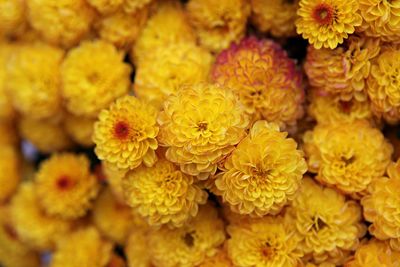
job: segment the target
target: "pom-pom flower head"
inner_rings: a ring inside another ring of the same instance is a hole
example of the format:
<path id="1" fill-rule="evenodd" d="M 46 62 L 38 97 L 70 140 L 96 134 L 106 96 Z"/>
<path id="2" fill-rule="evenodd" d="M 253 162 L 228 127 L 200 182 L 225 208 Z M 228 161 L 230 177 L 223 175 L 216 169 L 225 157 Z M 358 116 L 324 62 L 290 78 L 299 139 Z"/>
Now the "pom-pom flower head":
<path id="1" fill-rule="evenodd" d="M 288 58 L 285 51 L 277 44 L 269 40 L 258 40 L 254 37 L 250 37 L 242 40 L 239 44 L 232 44 L 230 48 L 225 50 L 219 54 L 213 67 L 212 76 L 213 81 L 223 85 L 233 90 L 238 95 L 240 100 L 246 106 L 246 112 L 250 114 L 256 119 L 264 119 L 270 122 L 276 122 L 281 125 L 290 124 L 294 124 L 298 118 L 302 116 L 302 104 L 304 92 L 302 87 L 301 74 L 296 68 L 294 61 Z"/>
<path id="2" fill-rule="evenodd" d="M 110 163 L 121 169 L 133 169 L 139 166 L 142 162 L 147 166 L 152 166 L 157 159 L 155 152 L 158 146 L 157 140 L 155 139 L 158 133 L 159 129 L 156 123 L 156 118 L 157 114 L 155 109 L 151 106 L 142 102 L 133 96 L 125 96 L 113 103 L 108 110 L 104 110 L 100 113 L 98 121 L 95 124 L 93 139 L 96 145 L 95 152 L 100 159 Z"/>
<path id="3" fill-rule="evenodd" d="M 217 163 L 233 150 L 235 145 L 245 136 L 245 130 L 249 123 L 248 118 L 244 112 L 244 108 L 234 94 L 228 89 L 215 85 L 201 83 L 193 86 L 188 86 L 169 96 L 164 103 L 163 109 L 158 118 L 160 126 L 160 133 L 158 137 L 161 145 L 167 147 L 166 158 L 171 161 L 180 165 L 182 171 L 186 173 L 194 176 L 198 175 L 198 179 L 206 179 L 210 174 L 214 174 L 217 169 Z"/>
<path id="4" fill-rule="evenodd" d="M 297 33 L 302 34 L 303 38 L 307 39 L 315 48 L 320 49 L 321 47 L 334 49 L 339 44 L 343 43 L 343 40 L 347 38 L 349 34 L 354 33 L 355 27 L 361 25 L 362 19 L 358 12 L 358 0 L 352 0 L 347 1 L 337 0 L 300 0 L 299 4 L 300 6 L 297 13 L 299 18 L 296 22 Z"/>
<path id="5" fill-rule="evenodd" d="M 288 133 L 279 132 L 279 128 L 275 125 L 269 124 L 264 121 L 258 121 L 254 125 L 247 137 L 243 139 L 225 162 L 224 167 L 224 172 L 218 175 L 215 182 L 218 190 L 222 196 L 223 200 L 229 203 L 233 211 L 242 214 L 248 214 L 252 216 L 262 216 L 268 214 L 277 214 L 288 201 L 293 199 L 298 188 L 303 175 L 307 171 L 307 166 L 302 153 L 296 149 L 297 145 L 295 140 L 286 138 Z"/>

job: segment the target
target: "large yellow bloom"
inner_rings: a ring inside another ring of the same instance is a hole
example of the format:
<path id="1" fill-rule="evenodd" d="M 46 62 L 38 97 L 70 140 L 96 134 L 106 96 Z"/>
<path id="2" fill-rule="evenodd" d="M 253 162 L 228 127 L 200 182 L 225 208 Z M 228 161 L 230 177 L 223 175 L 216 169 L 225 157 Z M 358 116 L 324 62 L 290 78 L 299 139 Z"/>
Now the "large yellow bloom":
<path id="1" fill-rule="evenodd" d="M 141 267 L 154 267 L 151 263 L 151 257 L 149 249 L 148 239 L 148 235 L 149 229 L 146 227 L 135 227 L 128 236 L 126 245 L 124 249 L 125 254 L 127 258 L 128 266 Z"/>
<path id="2" fill-rule="evenodd" d="M 131 70 L 130 66 L 123 62 L 123 54 L 117 51 L 115 46 L 100 40 L 89 42 L 83 42 L 77 47 L 69 51 L 62 65 L 61 71 L 63 82 L 62 94 L 66 102 L 66 107 L 70 113 L 80 116 L 85 116 L 96 117 L 101 110 L 108 107 L 114 100 L 123 95 L 128 93 L 130 85 L 130 74 Z"/>
<path id="3" fill-rule="evenodd" d="M 61 154 L 54 154 L 47 160 L 42 163 L 36 175 L 35 184 L 37 194 L 41 205 L 48 214 L 55 215 L 64 218 L 77 218 L 84 215 L 92 205 L 91 200 L 96 197 L 99 189 L 99 185 L 95 176 L 90 173 L 89 160 L 83 155 L 78 155 L 67 153 Z"/>
<path id="4" fill-rule="evenodd" d="M 0 145 L 0 159 L 1 157 L 0 166 L 0 203 L 4 203 L 14 194 L 21 179 L 21 171 L 20 156 L 15 148 L 10 145 Z"/>
<path id="5" fill-rule="evenodd" d="M 217 169 L 217 163 L 233 150 L 235 145 L 245 136 L 245 130 L 249 122 L 243 107 L 231 90 L 215 85 L 201 83 L 183 88 L 174 94 L 170 95 L 164 103 L 163 109 L 158 118 L 160 126 L 160 133 L 158 137 L 161 145 L 168 147 L 166 154 L 167 159 L 180 165 L 182 171 L 193 176 L 199 175 L 198 179 L 206 179 L 210 174 L 214 174 Z"/>
<path id="6" fill-rule="evenodd" d="M 339 44 L 343 43 L 343 40 L 347 38 L 349 34 L 354 33 L 355 27 L 361 25 L 362 19 L 358 13 L 359 1 L 355 0 L 344 1 L 340 0 L 300 0 L 299 4 L 300 6 L 297 12 L 299 18 L 296 22 L 297 33 L 302 34 L 303 38 L 308 39 L 309 43 L 314 45 L 315 48 L 320 49 L 321 47 L 334 49 Z"/>
<path id="7" fill-rule="evenodd" d="M 64 119 L 64 124 L 65 130 L 71 138 L 74 141 L 80 145 L 86 147 L 90 147 L 94 145 L 92 138 L 93 133 L 94 129 L 94 124 L 97 119 L 87 117 L 77 116 L 67 113 Z"/>
<path id="8" fill-rule="evenodd" d="M 302 116 L 302 105 L 304 93 L 302 83 L 301 74 L 296 68 L 295 62 L 288 58 L 287 54 L 278 44 L 268 40 L 258 40 L 254 37 L 250 37 L 242 40 L 239 44 L 232 44 L 230 48 L 219 54 L 214 65 L 212 73 L 212 80 L 219 84 L 222 84 L 231 89 L 238 95 L 241 101 L 246 106 L 246 112 L 250 114 L 256 119 L 264 119 L 270 122 L 277 122 L 282 126 L 286 124 L 295 124 L 296 120 Z"/>
<path id="9" fill-rule="evenodd" d="M 207 193 L 194 183 L 196 181 L 194 177 L 184 174 L 173 164 L 166 160 L 160 159 L 153 167 L 149 168 L 143 166 L 128 173 L 123 180 L 123 186 L 126 202 L 131 206 L 137 209 L 138 213 L 145 217 L 150 225 L 156 225 L 167 224 L 174 227 L 180 227 L 190 219 L 197 215 L 199 204 L 204 204 L 207 200 Z"/>
<path id="10" fill-rule="evenodd" d="M 147 166 L 152 166 L 156 160 L 155 150 L 159 147 L 156 139 L 159 129 L 156 123 L 157 111 L 151 106 L 142 102 L 133 96 L 124 96 L 113 103 L 108 110 L 104 110 L 100 113 L 98 121 L 95 124 L 93 139 L 96 145 L 95 152 L 100 159 L 110 163 L 121 169 L 133 169 L 139 166 L 142 162 Z"/>
<path id="11" fill-rule="evenodd" d="M 386 167 L 389 163 L 393 148 L 385 139 L 381 132 L 377 129 L 371 127 L 368 122 L 362 121 L 340 123 L 328 125 L 317 125 L 313 131 L 308 131 L 304 137 L 304 150 L 308 159 L 308 163 L 309 171 L 317 173 L 317 179 L 321 182 L 333 186 L 342 191 L 349 194 L 354 193 L 363 193 L 367 187 L 374 179 L 379 178 L 384 174 Z"/>
<path id="12" fill-rule="evenodd" d="M 200 207 L 198 216 L 194 218 L 192 222 L 180 228 L 172 229 L 164 226 L 160 229 L 151 231 L 149 238 L 149 248 L 151 253 L 152 261 L 155 266 L 172 267 L 178 266 L 183 267 L 189 267 L 196 266 L 202 262 L 206 257 L 210 257 L 216 254 L 220 245 L 224 242 L 225 238 L 224 226 L 223 221 L 218 218 L 217 210 L 209 204 Z"/>
<path id="13" fill-rule="evenodd" d="M 297 143 L 292 139 L 287 138 L 287 132 L 279 132 L 279 127 L 273 124 L 269 124 L 265 121 L 257 121 L 252 128 L 248 136 L 243 139 L 225 162 L 224 167 L 224 172 L 218 175 L 215 182 L 217 188 L 222 196 L 223 200 L 229 203 L 232 210 L 238 213 L 261 217 L 267 214 L 277 214 L 288 201 L 293 200 L 298 189 L 303 175 L 307 170 L 307 166 L 301 151 L 297 150 Z"/>
<path id="14" fill-rule="evenodd" d="M 13 35 L 22 31 L 26 20 L 25 8 L 25 4 L 24 0 L 0 0 L 0 38 L 7 36 Z"/>

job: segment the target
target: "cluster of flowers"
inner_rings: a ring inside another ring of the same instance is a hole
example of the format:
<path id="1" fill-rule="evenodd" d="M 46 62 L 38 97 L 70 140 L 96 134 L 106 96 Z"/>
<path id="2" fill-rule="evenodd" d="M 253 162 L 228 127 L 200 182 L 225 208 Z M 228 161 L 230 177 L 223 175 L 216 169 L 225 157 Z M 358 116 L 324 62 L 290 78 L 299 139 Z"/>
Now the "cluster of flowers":
<path id="1" fill-rule="evenodd" d="M 108 0 L 0 0 L 0 264 L 5 267 L 273 267 L 400 267 L 400 154 L 400 143 L 395 126 L 400 120 L 400 0 L 223 0 Z M 290 48 L 302 44 L 298 33 L 309 42 L 305 58 L 291 59 L 282 45 Z"/>

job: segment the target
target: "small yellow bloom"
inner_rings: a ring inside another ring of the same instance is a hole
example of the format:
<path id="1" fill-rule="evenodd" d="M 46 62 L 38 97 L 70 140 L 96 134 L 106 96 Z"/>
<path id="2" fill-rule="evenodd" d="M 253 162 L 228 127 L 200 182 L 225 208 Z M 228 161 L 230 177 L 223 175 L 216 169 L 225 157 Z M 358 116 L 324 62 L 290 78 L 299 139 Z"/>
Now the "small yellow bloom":
<path id="1" fill-rule="evenodd" d="M 68 113 L 64 119 L 64 124 L 65 130 L 71 138 L 74 141 L 80 145 L 86 147 L 90 147 L 94 145 L 92 138 L 94 126 L 96 119 L 73 115 Z"/>

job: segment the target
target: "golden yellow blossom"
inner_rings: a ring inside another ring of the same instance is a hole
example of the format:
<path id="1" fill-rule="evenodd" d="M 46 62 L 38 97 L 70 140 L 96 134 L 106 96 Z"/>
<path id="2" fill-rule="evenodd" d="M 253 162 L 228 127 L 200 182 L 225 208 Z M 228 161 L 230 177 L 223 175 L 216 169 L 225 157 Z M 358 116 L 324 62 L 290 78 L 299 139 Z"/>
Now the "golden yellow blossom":
<path id="1" fill-rule="evenodd" d="M 94 145 L 92 138 L 94 125 L 96 119 L 92 118 L 84 117 L 80 116 L 76 116 L 72 114 L 66 114 L 64 121 L 64 125 L 66 133 L 70 136 L 72 140 L 84 147 L 90 147 Z"/>
<path id="2" fill-rule="evenodd" d="M 125 12 L 129 14 L 133 14 L 137 12 L 144 7 L 154 0 L 124 0 L 122 7 Z"/>
<path id="3" fill-rule="evenodd" d="M 24 0 L 0 0 L 0 37 L 9 36 L 15 35 L 17 33 L 21 33 L 24 28 L 26 19 L 25 8 L 25 4 Z"/>
<path id="4" fill-rule="evenodd" d="M 0 159 L 1 157 L 0 166 L 0 203 L 4 203 L 13 195 L 17 188 L 21 179 L 21 170 L 20 157 L 16 149 L 10 145 L 0 145 Z"/>
<path id="5" fill-rule="evenodd" d="M 233 267 L 233 263 L 232 262 L 229 258 L 226 251 L 222 249 L 220 249 L 214 256 L 207 258 L 197 267 Z"/>
<path id="6" fill-rule="evenodd" d="M 127 257 L 128 266 L 141 267 L 154 267 L 151 263 L 151 257 L 148 244 L 148 229 L 145 227 L 136 227 L 132 229 L 132 230 L 127 239 L 127 242 L 124 251 Z"/>
<path id="7" fill-rule="evenodd" d="M 111 14 L 117 11 L 122 5 L 124 1 L 125 0 L 87 0 L 88 3 L 93 7 L 100 13 L 103 15 L 110 14 Z"/>

